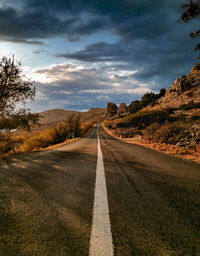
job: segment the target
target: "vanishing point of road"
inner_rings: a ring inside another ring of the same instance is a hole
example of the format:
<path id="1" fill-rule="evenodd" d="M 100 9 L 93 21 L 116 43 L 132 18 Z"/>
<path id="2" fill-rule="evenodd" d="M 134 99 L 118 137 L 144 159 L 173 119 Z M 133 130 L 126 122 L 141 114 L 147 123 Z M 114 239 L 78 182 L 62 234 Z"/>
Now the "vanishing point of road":
<path id="1" fill-rule="evenodd" d="M 5 256 L 109 256 L 113 255 L 118 256 L 187 256 L 200 256 L 200 165 L 194 162 L 167 155 L 138 145 L 128 144 L 115 139 L 109 135 L 101 128 L 94 128 L 87 136 L 70 143 L 47 150 L 20 154 L 8 157 L 0 161 L 0 255 Z"/>

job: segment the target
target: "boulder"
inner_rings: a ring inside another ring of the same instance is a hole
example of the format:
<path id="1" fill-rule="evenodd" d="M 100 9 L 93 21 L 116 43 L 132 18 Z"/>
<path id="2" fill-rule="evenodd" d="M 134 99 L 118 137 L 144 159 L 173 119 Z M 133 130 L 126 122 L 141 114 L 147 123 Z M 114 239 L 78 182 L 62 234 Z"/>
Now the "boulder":
<path id="1" fill-rule="evenodd" d="M 173 92 L 182 93 L 183 91 L 183 87 L 184 89 L 183 85 L 184 77 L 180 78 L 177 78 L 173 83 L 171 87 L 167 90 L 166 94 L 169 94 Z"/>
<path id="2" fill-rule="evenodd" d="M 122 117 L 126 115 L 127 113 L 127 108 L 125 103 L 124 102 L 119 105 L 117 113 L 118 117 Z"/>
<path id="3" fill-rule="evenodd" d="M 114 103 L 109 102 L 108 104 L 107 102 L 107 105 L 105 113 L 105 119 L 109 120 L 115 118 L 113 117 L 117 117 L 118 108 L 116 104 Z"/>
<path id="4" fill-rule="evenodd" d="M 177 143 L 176 143 L 175 147 L 179 147 L 178 148 L 186 146 L 183 144 L 185 143 L 179 142 Z"/>

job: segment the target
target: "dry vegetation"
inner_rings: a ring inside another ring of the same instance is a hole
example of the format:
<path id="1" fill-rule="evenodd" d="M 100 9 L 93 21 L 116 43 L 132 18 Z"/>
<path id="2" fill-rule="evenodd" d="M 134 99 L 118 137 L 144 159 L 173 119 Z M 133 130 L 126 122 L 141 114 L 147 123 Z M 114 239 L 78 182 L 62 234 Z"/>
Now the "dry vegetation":
<path id="1" fill-rule="evenodd" d="M 173 154 L 200 161 L 200 115 L 193 115 L 173 114 L 173 111 L 169 110 L 138 111 L 137 113 L 127 116 L 124 118 L 118 119 L 111 121 L 104 121 L 104 127 L 111 135 L 119 138 L 127 142 L 133 143 L 137 143 L 142 144 L 160 151 L 163 151 L 170 154 Z"/>
<path id="2" fill-rule="evenodd" d="M 48 147 L 62 142 L 66 140 L 72 139 L 77 137 L 84 136 L 96 122 L 101 122 L 103 119 L 105 109 L 93 108 L 86 112 L 80 112 L 68 110 L 56 109 L 51 110 L 39 113 L 40 118 L 39 123 L 39 127 L 37 123 L 27 127 L 32 129 L 27 129 L 26 131 L 23 127 L 19 127 L 12 123 L 9 125 L 9 129 L 7 129 L 7 132 L 0 133 L 0 155 L 10 154 L 14 153 L 30 151 Z M 7 123 L 13 120 L 5 120 L 7 124 L 3 126 L 3 119 L 0 125 L 1 129 L 8 126 Z M 18 128 L 18 130 L 14 132 L 9 132 L 9 130 L 14 128 Z"/>
<path id="3" fill-rule="evenodd" d="M 93 127 L 93 123 L 87 122 L 80 124 L 77 116 L 70 116 L 66 122 L 59 124 L 55 127 L 38 132 L 25 132 L 24 135 L 13 135 L 10 133 L 1 134 L 0 153 L 2 155 L 13 153 L 24 152 L 35 150 L 48 147 L 76 137 L 84 136 Z M 73 120 L 68 120 L 71 118 Z"/>

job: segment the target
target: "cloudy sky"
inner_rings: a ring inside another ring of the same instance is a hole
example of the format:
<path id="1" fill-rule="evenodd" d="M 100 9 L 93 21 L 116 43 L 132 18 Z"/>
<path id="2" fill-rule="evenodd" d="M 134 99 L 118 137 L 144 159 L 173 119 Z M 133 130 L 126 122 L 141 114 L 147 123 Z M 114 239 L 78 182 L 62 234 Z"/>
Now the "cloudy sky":
<path id="1" fill-rule="evenodd" d="M 79 110 L 86 110 L 93 107 L 105 107 L 106 103 L 111 101 L 117 103 L 124 102 L 128 104 L 132 101 L 138 99 L 145 93 L 149 91 L 157 92 L 162 88 L 168 88 L 177 77 L 187 73 L 197 61 L 193 48 L 198 42 L 189 38 L 188 34 L 198 28 L 198 19 L 185 25 L 177 22 L 182 12 L 181 5 L 188 0 L 65 0 L 0 0 L 0 55 L 15 55 L 22 63 L 24 73 L 34 81 L 37 88 L 37 96 L 35 102 L 28 104 L 29 108 L 34 112 L 55 108 L 59 108 Z"/>

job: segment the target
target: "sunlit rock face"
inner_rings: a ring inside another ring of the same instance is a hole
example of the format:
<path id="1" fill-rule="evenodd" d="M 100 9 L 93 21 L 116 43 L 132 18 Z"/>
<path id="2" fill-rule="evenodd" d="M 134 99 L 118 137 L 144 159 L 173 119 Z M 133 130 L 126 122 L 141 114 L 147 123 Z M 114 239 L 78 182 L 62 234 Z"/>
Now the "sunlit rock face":
<path id="1" fill-rule="evenodd" d="M 200 63 L 197 63 L 192 69 L 189 74 L 176 79 L 166 92 L 164 96 L 158 100 L 158 103 L 161 108 L 177 108 L 181 106 L 181 105 L 193 103 L 199 103 L 200 101 Z"/>
<path id="2" fill-rule="evenodd" d="M 118 108 L 116 104 L 114 103 L 109 102 L 108 104 L 107 102 L 107 105 L 105 113 L 105 119 L 110 120 L 117 117 Z"/>
<path id="3" fill-rule="evenodd" d="M 126 115 L 127 113 L 127 107 L 125 103 L 124 102 L 119 105 L 117 113 L 118 117 L 122 117 Z"/>

